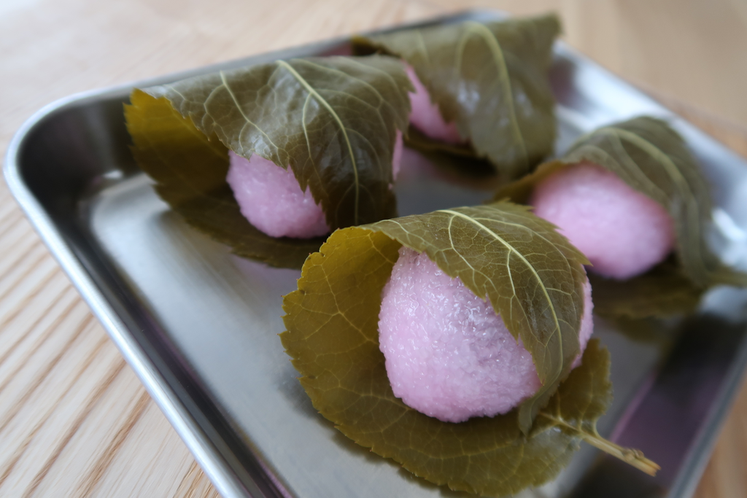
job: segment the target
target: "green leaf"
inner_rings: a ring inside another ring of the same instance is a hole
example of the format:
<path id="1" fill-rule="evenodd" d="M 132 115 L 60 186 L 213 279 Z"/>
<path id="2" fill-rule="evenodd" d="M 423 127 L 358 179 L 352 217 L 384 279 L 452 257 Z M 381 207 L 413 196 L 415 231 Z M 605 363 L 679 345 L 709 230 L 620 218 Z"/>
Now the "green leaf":
<path id="1" fill-rule="evenodd" d="M 594 312 L 601 316 L 614 317 L 626 317 L 634 319 L 650 317 L 665 317 L 677 314 L 686 314 L 695 310 L 706 289 L 697 286 L 682 272 L 676 261 L 671 258 L 643 274 L 624 281 L 609 279 L 590 273 L 589 278 L 594 294 Z"/>
<path id="2" fill-rule="evenodd" d="M 461 136 L 469 140 L 475 152 L 472 156 L 489 158 L 499 174 L 509 179 L 517 178 L 528 172 L 543 158 L 552 152 L 556 131 L 554 101 L 547 74 L 552 58 L 552 45 L 560 30 L 560 21 L 554 14 L 539 17 L 492 22 L 483 24 L 471 21 L 355 38 L 353 42 L 355 52 L 366 53 L 376 50 L 401 57 L 413 67 L 447 122 L 455 122 Z M 454 147 L 431 141 L 430 148 L 442 148 L 443 152 L 452 153 Z"/>
<path id="3" fill-rule="evenodd" d="M 747 286 L 747 276 L 724 266 L 708 247 L 705 232 L 711 218 L 712 204 L 709 185 L 694 157 L 681 137 L 664 121 L 649 117 L 639 117 L 602 127 L 578 139 L 561 159 L 540 165 L 534 173 L 500 189 L 493 199 L 509 199 L 515 202 L 527 202 L 535 185 L 557 170 L 585 161 L 597 164 L 615 173 L 632 188 L 655 200 L 667 210 L 674 220 L 676 235 L 676 253 L 679 270 L 689 281 L 685 285 L 681 276 L 665 268 L 657 270 L 635 281 L 623 284 L 617 294 L 635 289 L 644 293 L 662 291 L 660 298 L 648 304 L 646 314 L 661 315 L 672 309 L 679 309 L 693 299 L 700 289 L 719 284 Z M 679 281 L 688 288 L 682 288 L 675 284 Z M 598 290 L 595 286 L 595 304 Z M 642 316 L 643 307 L 636 316 Z"/>
<path id="4" fill-rule="evenodd" d="M 504 183 L 505 179 L 496 176 L 495 166 L 485 159 L 478 157 L 473 149 L 467 144 L 455 145 L 436 141 L 431 139 L 411 125 L 404 139 L 405 145 L 417 151 L 429 160 L 434 166 L 458 179 L 462 178 L 473 179 L 483 179 L 487 181 Z"/>
<path id="5" fill-rule="evenodd" d="M 660 468 L 657 464 L 646 458 L 641 451 L 621 447 L 601 437 L 596 429 L 597 421 L 606 411 L 612 401 L 612 385 L 609 379 L 609 352 L 605 349 L 600 349 L 598 339 L 591 339 L 584 354 L 581 367 L 572 371 L 568 378 L 560 387 L 557 393 L 546 407 L 540 411 L 537 423 L 533 429 L 534 434 L 541 433 L 557 428 L 569 435 L 579 437 L 585 442 L 609 454 L 618 458 L 648 474 L 654 476 Z"/>
<path id="6" fill-rule="evenodd" d="M 322 205 L 328 223 L 333 229 L 396 216 L 396 201 L 390 187 L 393 182 L 391 162 L 397 130 L 405 130 L 408 124 L 410 83 L 399 62 L 389 56 L 315 58 L 280 61 L 187 79 L 176 83 L 134 91 L 131 106 L 126 106 L 126 117 L 134 145 L 134 153 L 141 168 L 157 181 L 159 194 L 193 225 L 233 247 L 238 254 L 259 259 L 278 266 L 299 266 L 308 253 L 318 248 L 323 239 L 301 241 L 271 238 L 235 219 L 233 212 L 238 210 L 225 180 L 228 165 L 227 148 L 247 158 L 256 153 L 282 167 L 291 167 L 303 190 L 308 186 L 315 200 Z M 201 153 L 192 155 L 181 151 L 193 149 Z M 203 207 L 208 213 L 197 213 Z"/>
<path id="7" fill-rule="evenodd" d="M 228 244 L 237 255 L 263 261 L 274 266 L 300 268 L 309 253 L 316 251 L 323 242 L 324 238 L 307 239 L 273 238 L 253 227 L 241 213 L 233 194 L 225 180 L 228 169 L 228 150 L 215 136 L 209 137 L 201 133 L 194 125 L 191 119 L 182 117 L 165 98 L 156 98 L 136 89 L 131 96 L 132 105 L 125 106 L 127 125 L 134 142 L 133 153 L 141 168 L 156 181 L 155 188 L 160 197 L 165 201 L 192 226 L 222 243 Z"/>

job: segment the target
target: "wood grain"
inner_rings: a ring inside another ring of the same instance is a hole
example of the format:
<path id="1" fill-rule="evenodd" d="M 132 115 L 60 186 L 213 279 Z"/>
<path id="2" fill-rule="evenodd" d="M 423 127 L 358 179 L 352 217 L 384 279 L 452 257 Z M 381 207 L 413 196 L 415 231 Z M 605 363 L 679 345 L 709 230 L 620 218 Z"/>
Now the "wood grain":
<path id="1" fill-rule="evenodd" d="M 13 133 L 33 112 L 49 102 L 73 93 L 158 75 L 353 32 L 405 22 L 476 6 L 498 8 L 521 14 L 557 9 L 566 23 L 566 41 L 649 92 L 740 153 L 747 156 L 747 102 L 742 93 L 747 84 L 747 65 L 743 52 L 747 44 L 747 4 L 739 0 L 554 0 L 477 2 L 468 0 L 323 0 L 308 3 L 300 0 L 187 2 L 160 0 L 100 3 L 89 0 L 7 0 L 0 3 L 0 112 L 0 150 L 4 151 Z M 18 209 L 4 184 L 0 183 L 0 496 L 215 497 L 217 493 Z M 747 387 L 742 388 L 696 494 L 697 498 L 747 497 L 747 479 L 742 467 L 747 459 Z"/>

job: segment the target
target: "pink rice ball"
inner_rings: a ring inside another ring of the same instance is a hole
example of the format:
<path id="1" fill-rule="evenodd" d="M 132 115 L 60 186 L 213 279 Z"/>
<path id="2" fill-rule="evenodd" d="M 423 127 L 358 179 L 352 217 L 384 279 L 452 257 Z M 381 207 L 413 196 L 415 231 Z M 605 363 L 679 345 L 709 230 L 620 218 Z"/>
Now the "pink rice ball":
<path id="1" fill-rule="evenodd" d="M 536 215 L 553 223 L 592 263 L 590 270 L 605 277 L 624 280 L 643 273 L 665 259 L 673 249 L 675 241 L 674 222 L 666 210 L 656 201 L 633 189 L 615 174 L 595 164 L 584 162 L 561 170 L 553 174 L 537 185 L 530 200 Z"/>
<path id="2" fill-rule="evenodd" d="M 424 254 L 402 246 L 389 280 L 383 289 L 379 323 L 380 348 L 384 355 L 387 374 L 395 395 L 411 408 L 445 422 L 461 422 L 475 416 L 492 416 L 507 412 L 535 393 L 541 386 L 531 355 L 510 333 L 489 302 L 476 296 L 458 278 L 452 279 Z M 591 289 L 588 280 L 584 286 L 584 308 L 579 339 L 582 353 L 593 330 Z M 580 354 L 573 367 L 580 365 Z"/>
<path id="3" fill-rule="evenodd" d="M 435 140 L 452 144 L 458 144 L 463 142 L 454 123 L 447 123 L 442 116 L 437 104 L 432 102 L 428 91 L 416 74 L 414 70 L 409 64 L 405 64 L 405 69 L 410 80 L 415 88 L 415 92 L 409 94 L 411 106 L 410 123 L 427 136 Z"/>
<path id="4" fill-rule="evenodd" d="M 256 154 L 247 159 L 229 150 L 230 165 L 226 180 L 233 191 L 243 216 L 256 228 L 273 237 L 311 238 L 328 234 L 331 230 L 327 223 L 322 207 L 315 202 L 309 189 L 302 191 L 290 167 L 283 168 Z M 392 161 L 393 175 L 395 179 L 398 175 L 403 151 L 402 131 L 397 131 Z"/>
<path id="5" fill-rule="evenodd" d="M 331 231 L 326 222 L 325 215 L 320 205 L 315 202 L 308 188 L 302 191 L 290 167 L 285 169 L 256 154 L 247 159 L 229 150 L 230 163 L 227 180 L 239 205 L 241 212 L 254 227 L 273 237 L 310 238 L 326 234 Z"/>

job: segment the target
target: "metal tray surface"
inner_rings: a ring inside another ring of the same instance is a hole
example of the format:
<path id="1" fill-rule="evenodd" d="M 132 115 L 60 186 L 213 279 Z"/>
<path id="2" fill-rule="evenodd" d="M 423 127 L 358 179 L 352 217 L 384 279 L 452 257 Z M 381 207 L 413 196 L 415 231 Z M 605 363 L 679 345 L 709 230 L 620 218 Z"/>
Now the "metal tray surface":
<path id="1" fill-rule="evenodd" d="M 38 112 L 20 130 L 11 143 L 5 166 L 5 176 L 13 193 L 39 233 L 223 496 L 282 497 L 469 496 L 427 483 L 348 440 L 313 409 L 277 336 L 283 330 L 281 296 L 294 290 L 299 271 L 271 268 L 232 256 L 227 248 L 192 230 L 159 199 L 132 159 L 122 109 L 133 87 L 143 87 L 228 68 L 284 58 L 340 53 L 350 49 L 348 39 L 338 39 L 62 99 Z M 747 291 L 717 287 L 708 294 L 696 314 L 688 318 L 623 326 L 595 319 L 595 333 L 611 351 L 615 402 L 600 424 L 600 433 L 622 444 L 639 448 L 663 467 L 655 479 L 585 446 L 555 481 L 520 496 L 553 497 L 691 496 L 747 363 Z M 715 200 L 713 246 L 729 264 L 747 267 L 747 212 L 742 201 L 747 195 L 747 165 L 744 160 L 612 74 L 558 42 L 551 74 L 560 128 L 557 150 L 564 149 L 574 137 L 605 123 L 642 114 L 664 117 L 686 138 L 713 183 Z M 414 173 L 397 184 L 401 215 L 484 201 L 490 193 Z M 474 11 L 418 25 L 503 17 L 499 12 Z M 417 163 L 423 159 L 409 150 L 404 160 Z"/>

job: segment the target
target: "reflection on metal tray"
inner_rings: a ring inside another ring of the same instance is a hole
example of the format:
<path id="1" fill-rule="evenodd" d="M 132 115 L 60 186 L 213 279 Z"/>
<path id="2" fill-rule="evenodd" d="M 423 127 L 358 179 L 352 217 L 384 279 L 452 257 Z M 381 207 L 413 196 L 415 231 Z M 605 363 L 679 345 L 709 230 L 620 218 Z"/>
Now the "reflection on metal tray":
<path id="1" fill-rule="evenodd" d="M 410 496 L 464 496 L 427 483 L 347 440 L 312 408 L 276 335 L 283 330 L 281 296 L 293 290 L 300 272 L 270 268 L 232 256 L 227 249 L 190 229 L 161 202 L 130 156 L 122 109 L 133 86 L 129 85 L 71 97 L 40 111 L 15 135 L 4 170 L 12 191 L 40 233 L 129 362 L 223 495 L 263 497 Z M 578 452 L 572 463 L 554 482 L 521 496 L 689 496 L 693 491 L 747 362 L 745 334 L 747 292 L 724 288 L 711 291 L 696 315 L 685 320 L 647 323 L 648 334 L 629 334 L 623 325 L 596 320 L 595 333 L 611 350 L 616 401 L 600 423 L 601 434 L 640 449 L 663 467 L 653 479 L 587 447 Z M 694 149 L 713 184 L 721 218 L 738 231 L 747 228 L 747 214 L 741 201 L 747 192 L 747 164 L 737 156 L 617 78 L 559 43 L 550 79 L 558 100 L 559 150 L 574 137 L 604 123 L 644 113 L 668 118 Z M 404 179 L 396 186 L 402 215 L 483 201 L 489 193 L 449 184 L 427 177 Z M 138 83 L 147 86 L 226 68 L 284 58 L 346 52 L 348 40 L 339 39 Z M 714 238 L 721 254 L 736 260 L 747 252 L 742 241 L 729 239 L 727 230 Z M 424 24 L 498 17 L 492 12 L 473 12 Z M 408 161 L 421 160 L 414 152 L 408 152 Z"/>

